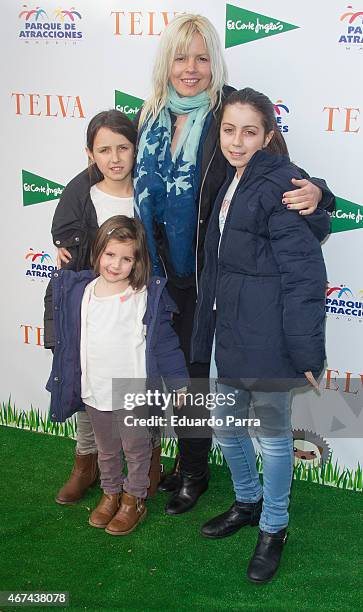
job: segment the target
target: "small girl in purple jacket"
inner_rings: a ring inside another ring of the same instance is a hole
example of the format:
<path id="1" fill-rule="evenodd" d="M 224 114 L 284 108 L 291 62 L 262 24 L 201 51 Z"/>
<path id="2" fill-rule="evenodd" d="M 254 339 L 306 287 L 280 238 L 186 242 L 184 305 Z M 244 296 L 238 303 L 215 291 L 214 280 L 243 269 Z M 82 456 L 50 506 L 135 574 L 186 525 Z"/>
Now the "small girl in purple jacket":
<path id="1" fill-rule="evenodd" d="M 139 220 L 120 215 L 108 219 L 98 230 L 92 253 L 92 262 L 96 278 L 92 273 L 63 270 L 55 273 L 53 281 L 55 338 L 56 342 L 52 371 L 47 387 L 52 392 L 51 405 L 52 419 L 62 420 L 74 412 L 83 403 L 92 423 L 95 434 L 103 495 L 97 507 L 90 515 L 89 522 L 91 526 L 105 529 L 110 535 L 125 535 L 131 532 L 146 515 L 145 501 L 148 486 L 151 451 L 150 433 L 145 419 L 148 415 L 147 401 L 140 407 L 140 397 L 146 393 L 146 381 L 157 380 L 162 376 L 170 389 L 185 389 L 188 377 L 183 354 L 172 326 L 170 301 L 164 288 L 164 279 L 150 279 L 150 266 L 144 230 Z M 122 448 L 127 461 L 128 473 L 126 479 L 122 474 L 120 452 Z M 131 414 L 127 409 L 133 396 L 136 408 Z"/>

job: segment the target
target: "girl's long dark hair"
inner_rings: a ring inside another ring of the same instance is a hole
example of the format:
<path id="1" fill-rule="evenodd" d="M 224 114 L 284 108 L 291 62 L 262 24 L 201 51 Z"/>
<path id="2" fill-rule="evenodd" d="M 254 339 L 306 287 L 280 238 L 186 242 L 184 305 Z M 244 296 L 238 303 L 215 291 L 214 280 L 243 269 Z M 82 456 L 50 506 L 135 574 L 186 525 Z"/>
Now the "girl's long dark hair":
<path id="1" fill-rule="evenodd" d="M 277 125 L 275 115 L 274 106 L 269 98 L 265 95 L 250 88 L 245 88 L 231 93 L 225 100 L 222 106 L 220 117 L 220 124 L 222 121 L 224 112 L 227 106 L 237 104 L 248 105 L 261 114 L 265 133 L 274 132 L 273 136 L 269 143 L 264 149 L 276 154 L 288 155 L 288 151 L 286 143 Z"/>
<path id="2" fill-rule="evenodd" d="M 104 127 L 109 129 L 113 132 L 117 133 L 123 136 L 136 147 L 137 136 L 137 132 L 136 128 L 129 118 L 118 110 L 112 109 L 100 112 L 91 119 L 87 129 L 86 138 L 86 144 L 88 149 L 93 153 L 94 141 L 96 136 L 100 128 Z"/>
<path id="3" fill-rule="evenodd" d="M 115 109 L 111 109 L 106 111 L 102 111 L 93 117 L 89 123 L 86 134 L 86 145 L 89 151 L 93 153 L 94 141 L 98 132 L 102 127 L 110 129 L 112 132 L 117 133 L 125 137 L 133 146 L 136 150 L 137 136 L 137 129 L 127 116 Z M 102 180 L 103 176 L 96 164 L 89 159 L 89 165 L 88 170 L 89 176 L 92 182 L 97 182 Z"/>

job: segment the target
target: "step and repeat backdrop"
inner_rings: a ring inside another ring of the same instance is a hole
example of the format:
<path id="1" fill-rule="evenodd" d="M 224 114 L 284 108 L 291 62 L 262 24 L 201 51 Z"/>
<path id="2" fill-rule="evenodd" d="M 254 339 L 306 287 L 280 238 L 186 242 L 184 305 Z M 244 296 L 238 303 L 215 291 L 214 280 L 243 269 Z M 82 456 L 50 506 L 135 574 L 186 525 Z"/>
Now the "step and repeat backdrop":
<path id="1" fill-rule="evenodd" d="M 348 6 L 343 0 L 295 3 L 284 0 L 233 0 L 234 3 L 170 0 L 128 2 L 119 0 L 27 3 L 7 0 L 2 4 L 3 71 L 1 105 L 3 139 L 1 240 L 3 269 L 1 330 L 1 424 L 66 435 L 74 435 L 74 422 L 53 427 L 47 419 L 49 400 L 45 387 L 51 364 L 51 354 L 43 348 L 43 297 L 48 280 L 57 263 L 50 230 L 54 210 L 65 185 L 88 164 L 84 148 L 87 123 L 96 112 L 115 107 L 133 118 L 150 91 L 150 76 L 161 32 L 174 15 L 183 12 L 201 13 L 211 20 L 220 34 L 229 71 L 229 83 L 238 88 L 250 86 L 267 94 L 275 104 L 277 122 L 288 144 L 291 158 L 313 176 L 323 177 L 337 197 L 337 207 L 332 219 L 332 234 L 324 245 L 329 282 L 326 298 L 327 324 L 327 362 L 319 393 L 312 391 L 295 396 L 293 416 L 296 463 L 295 476 L 355 490 L 362 490 L 361 454 L 363 427 L 363 281 L 362 276 L 363 192 L 360 179 L 362 157 L 363 109 L 363 2 Z"/>

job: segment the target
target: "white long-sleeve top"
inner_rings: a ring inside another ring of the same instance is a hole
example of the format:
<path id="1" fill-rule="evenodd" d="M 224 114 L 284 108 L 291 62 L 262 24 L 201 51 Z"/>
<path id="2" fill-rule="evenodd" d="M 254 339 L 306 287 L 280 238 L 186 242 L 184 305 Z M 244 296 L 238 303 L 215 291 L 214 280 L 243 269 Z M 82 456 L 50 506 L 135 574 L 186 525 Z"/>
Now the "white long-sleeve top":
<path id="1" fill-rule="evenodd" d="M 147 294 L 146 288 L 136 292 L 129 286 L 123 293 L 105 297 L 96 297 L 95 288 L 98 279 L 94 279 L 85 289 L 81 307 L 81 391 L 83 402 L 101 411 L 108 411 L 124 407 L 120 403 L 113 406 L 112 399 L 112 379 L 122 379 L 125 387 L 125 392 L 134 391 L 135 384 L 139 393 L 145 389 L 146 369 L 145 353 L 146 347 L 146 328 L 142 321 L 146 310 Z"/>

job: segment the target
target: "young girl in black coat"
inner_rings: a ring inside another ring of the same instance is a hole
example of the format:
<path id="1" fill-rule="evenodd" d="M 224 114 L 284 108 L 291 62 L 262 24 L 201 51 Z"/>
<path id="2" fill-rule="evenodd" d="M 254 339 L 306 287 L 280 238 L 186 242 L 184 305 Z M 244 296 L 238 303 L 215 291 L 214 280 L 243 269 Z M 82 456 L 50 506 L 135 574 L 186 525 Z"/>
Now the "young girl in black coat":
<path id="1" fill-rule="evenodd" d="M 291 426 L 291 389 L 306 384 L 317 386 L 316 379 L 323 369 L 325 354 L 325 336 L 324 332 L 326 275 L 320 242 L 329 233 L 329 215 L 320 208 L 312 216 L 304 218 L 295 211 L 288 211 L 282 202 L 283 194 L 298 170 L 288 158 L 286 145 L 276 125 L 273 105 L 266 96 L 248 88 L 232 94 L 225 102 L 221 114 L 220 139 L 221 149 L 230 166 L 230 173 L 217 198 L 207 232 L 205 248 L 205 266 L 202 274 L 192 343 L 193 359 L 208 362 L 215 337 L 215 358 L 219 381 L 218 390 L 228 398 L 223 406 L 216 407 L 212 414 L 218 422 L 214 431 L 231 472 L 236 498 L 232 507 L 203 526 L 202 533 L 207 538 L 221 538 L 231 535 L 246 525 L 260 525 L 257 545 L 247 571 L 248 579 L 259 584 L 271 580 L 278 567 L 283 546 L 287 536 L 289 495 L 293 471 L 293 450 Z M 254 430 L 261 449 L 263 461 L 263 487 L 258 475 L 254 448 L 247 425 L 251 404 L 261 425 Z"/>

